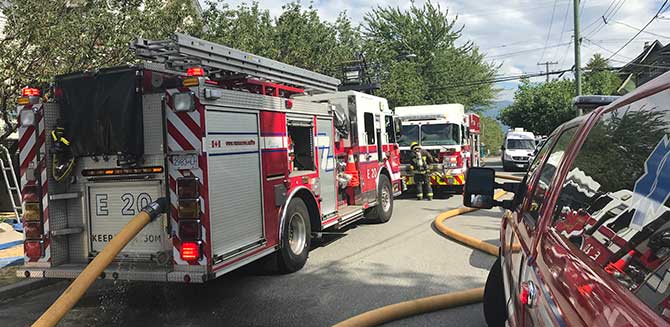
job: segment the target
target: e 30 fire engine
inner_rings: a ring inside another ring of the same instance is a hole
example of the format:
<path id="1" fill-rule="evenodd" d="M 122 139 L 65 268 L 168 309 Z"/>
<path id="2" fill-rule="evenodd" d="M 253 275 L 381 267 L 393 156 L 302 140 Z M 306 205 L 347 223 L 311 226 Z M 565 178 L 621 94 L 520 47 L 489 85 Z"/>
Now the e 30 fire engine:
<path id="1" fill-rule="evenodd" d="M 399 151 L 396 141 L 396 123 L 385 99 L 357 92 L 337 92 L 337 79 L 182 34 L 176 34 L 169 40 L 155 41 L 138 39 L 130 46 L 145 64 L 57 76 L 49 92 L 51 101 L 42 102 L 39 89 L 26 88 L 19 102 L 20 162 L 26 264 L 19 274 L 26 277 L 73 278 L 143 206 L 164 195 L 170 199 L 169 213 L 145 227 L 100 278 L 154 281 L 203 282 L 267 256 L 285 273 L 300 270 L 306 262 L 312 236 L 330 228 L 338 228 L 365 217 L 386 223 L 392 216 L 394 196 L 401 191 Z"/>
<path id="2" fill-rule="evenodd" d="M 408 169 L 411 156 L 410 145 L 416 142 L 429 152 L 436 161 L 431 168 L 431 184 L 439 190 L 461 193 L 465 182 L 465 174 L 469 166 L 480 166 L 480 117 L 473 113 L 465 113 L 464 106 L 460 104 L 441 104 L 437 105 L 400 107 L 395 108 L 395 113 L 402 121 L 402 136 L 399 141 L 401 153 L 401 171 L 405 185 L 413 185 L 413 173 Z"/>

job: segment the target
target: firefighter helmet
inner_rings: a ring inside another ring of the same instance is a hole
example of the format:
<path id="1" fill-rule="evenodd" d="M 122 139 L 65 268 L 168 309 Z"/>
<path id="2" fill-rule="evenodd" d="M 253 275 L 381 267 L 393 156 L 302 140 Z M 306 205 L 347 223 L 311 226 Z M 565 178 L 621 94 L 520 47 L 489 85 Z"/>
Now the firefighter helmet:
<path id="1" fill-rule="evenodd" d="M 421 148 L 421 146 L 416 142 L 412 142 L 410 146 L 410 150 L 412 150 L 412 151 L 416 149 L 417 148 Z"/>

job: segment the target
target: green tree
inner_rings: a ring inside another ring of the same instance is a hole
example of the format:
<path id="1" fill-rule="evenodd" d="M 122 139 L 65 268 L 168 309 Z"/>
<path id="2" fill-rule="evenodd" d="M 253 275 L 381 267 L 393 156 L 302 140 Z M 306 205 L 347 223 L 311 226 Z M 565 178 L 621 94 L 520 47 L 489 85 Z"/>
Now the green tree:
<path id="1" fill-rule="evenodd" d="M 574 117 L 575 113 L 572 107 L 572 103 L 574 88 L 573 82 L 569 80 L 560 80 L 543 83 L 532 83 L 526 79 L 521 81 L 521 84 L 515 94 L 513 104 L 502 110 L 500 116 L 502 122 L 511 127 L 522 127 L 537 134 L 544 135 L 548 134 L 561 124 L 566 121 Z"/>
<path id="2" fill-rule="evenodd" d="M 500 124 L 495 119 L 485 116 L 481 116 L 481 143 L 486 145 L 486 148 L 492 152 L 490 153 L 495 153 L 502 145 L 504 139 L 504 135 L 501 128 Z"/>
<path id="3" fill-rule="evenodd" d="M 556 80 L 545 83 L 532 83 L 527 79 L 522 81 L 520 86 L 515 95 L 513 104 L 503 110 L 500 117 L 503 123 L 512 127 L 521 127 L 540 134 L 548 134 L 561 124 L 575 117 L 575 112 L 572 105 L 572 101 L 574 97 L 574 80 Z M 584 94 L 615 95 L 621 81 L 611 70 L 606 59 L 599 54 L 595 54 L 587 64 L 584 76 Z"/>
<path id="4" fill-rule="evenodd" d="M 136 59 L 128 49 L 128 45 L 135 37 L 158 38 L 165 38 L 171 33 L 179 31 L 197 34 L 201 29 L 201 23 L 190 0 L 135 0 L 131 1 L 113 0 L 55 0 L 51 1 L 31 0 L 8 0 L 1 10 L 7 18 L 3 33 L 5 38 L 0 41 L 0 106 L 4 121 L 13 126 L 9 112 L 15 110 L 14 100 L 19 94 L 21 88 L 28 86 L 46 87 L 55 75 L 107 66 L 135 63 Z"/>
<path id="5" fill-rule="evenodd" d="M 482 53 L 470 42 L 458 42 L 463 44 L 458 46 L 456 41 L 461 41 L 463 27 L 456 27 L 457 17 L 452 19 L 448 17 L 449 11 L 429 1 L 422 6 L 418 6 L 413 3 L 407 11 L 392 7 L 377 7 L 365 15 L 362 29 L 364 40 L 364 51 L 367 58 L 374 63 L 383 86 L 380 94 L 388 99 L 392 106 L 434 104 L 456 102 L 469 106 L 489 104 L 498 91 L 489 83 L 476 83 L 493 78 L 498 66 L 486 62 Z M 463 88 L 461 84 L 473 84 Z"/>
<path id="6" fill-rule="evenodd" d="M 586 72 L 584 75 L 584 86 L 585 84 L 584 93 L 586 94 L 603 95 L 615 95 L 622 82 L 620 78 L 611 70 L 607 60 L 600 54 L 596 53 L 586 65 Z"/>

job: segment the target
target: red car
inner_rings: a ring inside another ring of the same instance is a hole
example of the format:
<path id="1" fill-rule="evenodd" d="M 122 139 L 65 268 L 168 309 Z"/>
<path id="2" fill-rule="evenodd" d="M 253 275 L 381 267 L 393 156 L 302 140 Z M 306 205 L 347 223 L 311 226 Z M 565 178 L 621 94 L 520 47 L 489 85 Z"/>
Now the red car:
<path id="1" fill-rule="evenodd" d="M 464 196 L 465 205 L 479 208 L 506 207 L 501 229 L 501 248 L 499 257 L 489 273 L 484 296 L 484 312 L 488 326 L 670 326 L 670 137 L 670 73 L 663 75 L 610 104 L 564 124 L 553 132 L 538 153 L 521 183 L 496 183 L 493 169 L 471 168 L 468 173 Z M 494 188 L 503 188 L 514 193 L 513 200 L 499 201 L 493 200 Z"/>

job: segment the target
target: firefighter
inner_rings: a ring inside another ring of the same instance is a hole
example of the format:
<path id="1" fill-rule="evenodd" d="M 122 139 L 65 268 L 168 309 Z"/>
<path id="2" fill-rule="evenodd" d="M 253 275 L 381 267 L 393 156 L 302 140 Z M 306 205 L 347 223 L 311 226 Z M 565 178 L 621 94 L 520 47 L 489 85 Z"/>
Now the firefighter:
<path id="1" fill-rule="evenodd" d="M 410 147 L 412 153 L 412 157 L 409 169 L 414 172 L 414 181 L 416 186 L 417 198 L 418 200 L 422 200 L 424 196 L 424 187 L 426 192 L 426 196 L 428 200 L 432 200 L 433 194 L 430 179 L 429 165 L 433 163 L 434 159 L 428 151 L 422 149 L 420 145 L 416 142 L 413 142 Z"/>

